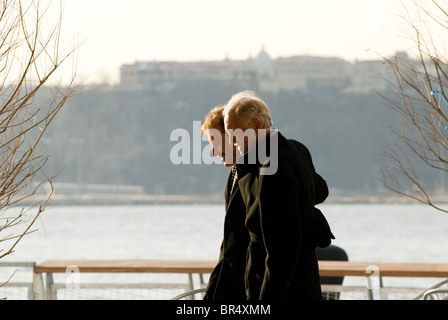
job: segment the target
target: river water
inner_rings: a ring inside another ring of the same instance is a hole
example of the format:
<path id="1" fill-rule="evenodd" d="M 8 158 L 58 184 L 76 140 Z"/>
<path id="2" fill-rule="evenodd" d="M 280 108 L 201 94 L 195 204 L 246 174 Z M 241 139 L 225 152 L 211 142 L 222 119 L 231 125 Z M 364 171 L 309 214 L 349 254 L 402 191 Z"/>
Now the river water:
<path id="1" fill-rule="evenodd" d="M 6 257 L 1 261 L 34 261 L 38 263 L 48 259 L 217 259 L 223 232 L 224 210 L 221 204 L 211 205 L 134 205 L 94 206 L 50 206 L 41 216 L 34 226 L 39 230 L 23 238 L 13 254 Z M 374 262 L 413 262 L 448 263 L 448 215 L 424 205 L 416 204 L 324 204 L 319 206 L 327 218 L 336 237 L 333 243 L 346 251 L 351 261 Z M 425 286 L 436 280 L 420 279 L 420 284 Z M 400 284 L 401 279 L 394 279 Z"/>

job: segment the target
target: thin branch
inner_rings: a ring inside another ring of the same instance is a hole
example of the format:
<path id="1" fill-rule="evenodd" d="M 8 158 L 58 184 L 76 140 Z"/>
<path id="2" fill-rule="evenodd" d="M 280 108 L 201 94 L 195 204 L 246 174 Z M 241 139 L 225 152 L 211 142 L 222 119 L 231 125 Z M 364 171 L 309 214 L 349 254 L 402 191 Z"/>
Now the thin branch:
<path id="1" fill-rule="evenodd" d="M 61 51 L 62 10 L 57 21 L 44 33 L 43 31 L 50 6 L 43 8 L 38 0 L 23 2 L 19 0 L 11 1 L 3 1 L 0 7 L 0 143 L 0 216 L 15 206 L 21 206 L 24 200 L 31 198 L 44 183 L 49 183 L 50 189 L 45 199 L 38 202 L 27 210 L 23 210 L 4 221 L 0 228 L 1 235 L 0 242 L 9 244 L 8 248 L 0 250 L 0 259 L 13 252 L 23 237 L 33 232 L 32 228 L 38 218 L 50 202 L 53 192 L 52 177 L 47 177 L 30 190 L 31 183 L 41 171 L 48 159 L 37 152 L 37 148 L 49 126 L 67 101 L 76 91 L 75 79 L 76 73 L 73 73 L 70 83 L 63 87 L 57 87 L 52 100 L 47 106 L 35 106 L 34 98 L 53 76 L 60 66 L 73 56 L 75 49 Z M 27 226 L 17 233 L 6 232 L 9 228 L 20 226 L 24 222 Z M 11 79 L 14 66 L 20 67 L 19 74 Z"/>
<path id="2" fill-rule="evenodd" d="M 448 106 L 443 105 L 448 79 L 448 66 L 443 54 L 438 52 L 438 46 L 431 33 L 425 32 L 430 29 L 426 17 L 431 21 L 439 22 L 435 25 L 448 29 L 436 14 L 423 7 L 420 3 L 414 2 L 417 12 L 417 22 L 413 19 L 408 8 L 402 3 L 405 14 L 404 19 L 414 32 L 417 56 L 417 60 L 405 61 L 384 58 L 393 71 L 394 79 L 391 83 L 398 100 L 382 95 L 390 107 L 397 112 L 400 117 L 400 126 L 392 131 L 404 145 L 406 150 L 394 143 L 384 155 L 392 165 L 387 170 L 383 171 L 383 182 L 386 188 L 400 194 L 426 204 L 442 212 L 448 211 L 434 204 L 429 193 L 422 185 L 413 162 L 415 158 L 421 160 L 429 169 L 448 172 L 448 131 L 444 128 L 448 126 Z M 437 2 L 433 1 L 438 13 L 443 13 L 444 17 L 448 19 L 447 12 Z M 416 190 L 410 191 L 403 187 L 402 180 L 417 186 Z M 438 101 L 431 95 L 435 90 L 439 90 L 442 96 Z"/>

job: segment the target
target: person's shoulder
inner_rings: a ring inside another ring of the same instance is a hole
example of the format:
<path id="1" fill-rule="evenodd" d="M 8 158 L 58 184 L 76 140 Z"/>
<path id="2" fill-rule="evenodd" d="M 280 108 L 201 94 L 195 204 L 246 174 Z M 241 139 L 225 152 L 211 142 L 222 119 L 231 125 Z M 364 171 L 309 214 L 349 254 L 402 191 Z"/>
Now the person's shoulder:
<path id="1" fill-rule="evenodd" d="M 287 150 L 286 155 L 286 156 L 290 156 L 294 158 L 296 160 L 298 155 L 300 159 L 301 158 L 305 160 L 303 161 L 310 161 L 311 159 L 311 154 L 307 146 L 301 142 L 295 139 L 286 138 L 280 134 L 279 137 L 282 137 L 283 141 L 283 150 Z"/>
<path id="2" fill-rule="evenodd" d="M 286 138 L 278 131 L 279 144 L 279 155 L 278 159 L 279 167 L 284 166 L 287 168 L 293 166 L 291 167 L 308 168 L 313 167 L 311 154 L 308 148 L 301 142 L 295 139 Z"/>
<path id="3" fill-rule="evenodd" d="M 294 167 L 297 166 L 297 152 L 292 144 L 276 129 L 271 131 L 270 141 L 270 157 L 266 161 L 262 162 L 262 167 L 265 168 L 275 165 L 275 170 L 271 170 L 269 176 L 269 180 L 281 177 L 285 175 L 290 175 Z"/>
<path id="4" fill-rule="evenodd" d="M 297 140 L 293 139 L 287 139 L 288 142 L 290 146 L 299 152 L 302 152 L 308 154 L 309 152 L 308 148 L 301 142 Z"/>
<path id="5" fill-rule="evenodd" d="M 278 138 L 278 149 L 279 153 L 282 157 L 287 159 L 290 158 L 295 159 L 297 158 L 297 154 L 304 155 L 304 154 L 308 154 L 309 152 L 306 146 L 302 143 L 297 140 L 287 138 L 277 131 Z"/>

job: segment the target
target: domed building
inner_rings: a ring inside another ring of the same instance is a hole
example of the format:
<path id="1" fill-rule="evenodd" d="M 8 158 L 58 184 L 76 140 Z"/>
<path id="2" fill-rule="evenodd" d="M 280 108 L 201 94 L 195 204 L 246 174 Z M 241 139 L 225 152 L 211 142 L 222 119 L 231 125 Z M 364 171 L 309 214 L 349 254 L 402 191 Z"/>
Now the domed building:
<path id="1" fill-rule="evenodd" d="M 255 60 L 255 66 L 261 71 L 268 71 L 271 69 L 271 65 L 272 61 L 269 55 L 265 50 L 264 46 L 262 46 L 262 48 L 260 52 L 257 56 Z"/>

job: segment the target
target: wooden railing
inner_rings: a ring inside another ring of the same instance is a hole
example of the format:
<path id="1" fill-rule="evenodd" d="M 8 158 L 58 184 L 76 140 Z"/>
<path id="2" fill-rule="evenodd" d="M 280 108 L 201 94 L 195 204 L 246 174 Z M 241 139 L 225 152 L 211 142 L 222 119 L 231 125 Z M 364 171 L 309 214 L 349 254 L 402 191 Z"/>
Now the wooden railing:
<path id="1" fill-rule="evenodd" d="M 193 289 L 192 274 L 199 274 L 202 283 L 202 274 L 207 274 L 211 273 L 216 264 L 216 260 L 49 260 L 36 265 L 34 269 L 35 279 L 35 294 L 37 299 L 51 299 L 56 298 L 50 287 L 54 286 L 53 277 L 53 273 L 67 273 L 67 270 L 74 270 L 81 273 L 167 273 L 188 274 L 190 278 L 190 282 L 189 289 Z M 441 278 L 448 278 L 448 264 L 416 263 L 389 263 L 334 261 L 319 261 L 320 277 L 339 277 L 352 276 L 367 277 L 376 276 L 381 279 L 384 277 L 418 277 Z M 43 278 L 43 274 L 46 274 L 46 284 L 44 284 Z"/>

